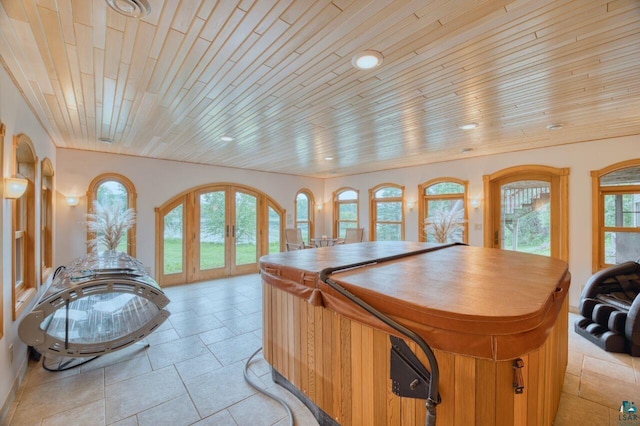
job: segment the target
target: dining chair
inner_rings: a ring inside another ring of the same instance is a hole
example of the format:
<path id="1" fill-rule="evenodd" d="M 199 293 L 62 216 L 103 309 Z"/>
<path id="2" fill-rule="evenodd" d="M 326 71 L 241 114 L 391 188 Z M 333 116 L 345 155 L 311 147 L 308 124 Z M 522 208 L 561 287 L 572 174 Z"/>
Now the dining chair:
<path id="1" fill-rule="evenodd" d="M 298 228 L 286 228 L 285 231 L 286 251 L 302 250 L 301 249 L 313 248 L 313 246 L 306 244 L 302 237 L 302 231 Z"/>
<path id="2" fill-rule="evenodd" d="M 335 243 L 339 244 L 345 244 L 363 242 L 364 228 L 347 228 L 345 234 L 345 238 L 340 240 Z"/>

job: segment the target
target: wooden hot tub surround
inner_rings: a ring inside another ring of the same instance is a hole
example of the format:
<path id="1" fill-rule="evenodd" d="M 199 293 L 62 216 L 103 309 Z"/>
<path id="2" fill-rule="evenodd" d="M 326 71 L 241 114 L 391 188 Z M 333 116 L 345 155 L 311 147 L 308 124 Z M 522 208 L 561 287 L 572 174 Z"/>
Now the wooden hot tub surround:
<path id="1" fill-rule="evenodd" d="M 567 359 L 567 295 L 570 278 L 565 262 L 545 257 L 462 245 L 439 247 L 423 243 L 401 242 L 373 242 L 277 254 L 263 257 L 260 262 L 264 295 L 264 355 L 273 369 L 322 412 L 320 420 L 327 423 L 329 418 L 340 424 L 425 424 L 425 401 L 396 396 L 392 391 L 390 378 L 390 335 L 402 337 L 426 367 L 431 368 L 424 354 L 411 341 L 344 297 L 320 279 L 320 271 L 397 255 L 402 258 L 332 273 L 327 277 L 365 302 L 422 337 L 434 351 L 440 370 L 439 391 L 442 401 L 437 408 L 437 424 L 551 424 L 557 410 Z M 520 373 L 524 387 L 521 394 L 514 393 L 514 379 Z M 514 362 L 519 361 L 522 368 L 514 369 Z"/>

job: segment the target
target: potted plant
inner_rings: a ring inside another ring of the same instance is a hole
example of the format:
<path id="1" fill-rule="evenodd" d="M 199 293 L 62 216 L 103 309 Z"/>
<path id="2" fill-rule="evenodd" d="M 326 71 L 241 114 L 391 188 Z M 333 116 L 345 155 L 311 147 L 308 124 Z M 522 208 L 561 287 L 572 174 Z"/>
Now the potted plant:
<path id="1" fill-rule="evenodd" d="M 442 243 L 453 242 L 453 238 L 459 231 L 463 230 L 465 221 L 464 216 L 464 211 L 461 205 L 462 201 L 458 200 L 448 209 L 446 208 L 434 209 L 424 221 L 424 231 L 428 238 L 430 236 L 438 243 Z"/>
<path id="2" fill-rule="evenodd" d="M 94 200 L 92 206 L 92 212 L 86 215 L 87 220 L 88 230 L 95 236 L 87 242 L 90 248 L 94 250 L 104 247 L 108 250 L 116 251 L 120 241 L 125 234 L 135 223 L 136 217 L 135 210 L 131 208 L 125 210 L 119 201 L 115 201 L 111 203 L 102 203 L 98 200 Z"/>

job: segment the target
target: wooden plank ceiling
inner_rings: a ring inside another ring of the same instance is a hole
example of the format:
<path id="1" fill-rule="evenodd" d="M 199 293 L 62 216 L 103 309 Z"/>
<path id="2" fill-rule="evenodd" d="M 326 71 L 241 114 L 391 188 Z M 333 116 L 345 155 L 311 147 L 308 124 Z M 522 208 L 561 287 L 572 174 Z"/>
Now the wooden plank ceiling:
<path id="1" fill-rule="evenodd" d="M 640 1 L 544 0 L 332 0 L 237 0 L 206 1 L 150 0 L 151 13 L 140 20 L 119 15 L 102 0 L 0 0 L 0 53 L 2 61 L 57 146 L 318 177 L 328 177 L 640 133 Z M 383 65 L 367 72 L 351 67 L 352 55 L 368 48 L 384 54 Z M 458 126 L 474 121 L 479 128 L 466 132 Z M 547 130 L 548 124 L 562 123 L 562 130 Z M 98 141 L 100 137 L 114 140 L 110 145 Z"/>

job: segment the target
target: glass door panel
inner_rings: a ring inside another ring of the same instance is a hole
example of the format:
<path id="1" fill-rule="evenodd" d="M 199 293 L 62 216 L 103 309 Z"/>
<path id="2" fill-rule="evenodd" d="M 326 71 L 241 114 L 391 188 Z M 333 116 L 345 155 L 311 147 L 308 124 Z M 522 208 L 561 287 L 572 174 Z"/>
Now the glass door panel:
<path id="1" fill-rule="evenodd" d="M 162 242 L 162 279 L 164 284 L 174 284 L 184 282 L 186 278 L 185 247 L 185 222 L 184 199 L 170 208 L 168 212 L 162 216 Z"/>
<path id="2" fill-rule="evenodd" d="M 220 268 L 225 267 L 225 246 L 226 214 L 225 191 L 221 190 L 200 194 L 199 201 L 200 208 L 199 237 L 200 256 L 199 265 L 200 270 Z"/>
<path id="3" fill-rule="evenodd" d="M 268 208 L 268 254 L 277 253 L 281 251 L 281 239 L 280 235 L 281 225 L 281 221 L 280 214 L 270 206 Z M 308 230 L 308 226 L 306 229 Z"/>
<path id="4" fill-rule="evenodd" d="M 543 255 L 551 256 L 551 182 L 536 180 L 521 180 L 500 185 L 500 242 L 503 249 Z"/>
<path id="5" fill-rule="evenodd" d="M 254 268 L 257 263 L 258 248 L 257 239 L 258 234 L 257 229 L 258 220 L 257 203 L 257 197 L 251 194 L 239 191 L 235 191 L 235 219 L 232 225 L 232 235 L 235 241 L 234 265 L 236 270 L 249 269 Z"/>

